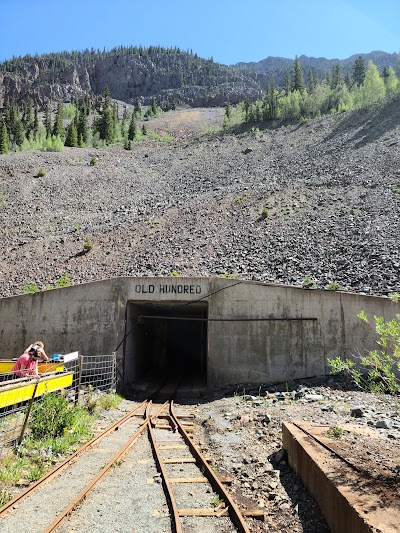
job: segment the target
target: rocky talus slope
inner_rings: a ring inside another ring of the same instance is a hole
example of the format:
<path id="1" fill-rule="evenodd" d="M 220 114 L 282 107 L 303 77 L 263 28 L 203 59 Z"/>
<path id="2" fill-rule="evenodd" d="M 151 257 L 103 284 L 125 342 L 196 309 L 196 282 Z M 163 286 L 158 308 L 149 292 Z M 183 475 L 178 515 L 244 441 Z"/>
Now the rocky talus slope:
<path id="1" fill-rule="evenodd" d="M 24 282 L 36 282 L 41 290 L 67 272 L 73 284 L 115 276 L 168 275 L 174 270 L 186 276 L 234 274 L 241 278 L 300 285 L 308 275 L 323 289 L 331 280 L 340 283 L 344 289 L 372 294 L 386 294 L 400 289 L 399 215 L 400 211 L 400 100 L 394 100 L 377 110 L 351 112 L 270 130 L 236 133 L 205 133 L 222 122 L 223 111 L 219 108 L 172 111 L 148 124 L 149 129 L 171 132 L 175 140 L 169 143 L 143 142 L 135 143 L 131 152 L 119 148 L 97 149 L 66 149 L 60 153 L 28 152 L 0 155 L 0 207 L 2 255 L 0 265 L 0 296 L 7 296 L 21 293 Z M 84 254 L 84 243 L 90 236 L 94 249 Z M 90 166 L 91 157 L 97 157 L 97 165 Z M 45 176 L 37 177 L 40 168 L 45 169 Z"/>

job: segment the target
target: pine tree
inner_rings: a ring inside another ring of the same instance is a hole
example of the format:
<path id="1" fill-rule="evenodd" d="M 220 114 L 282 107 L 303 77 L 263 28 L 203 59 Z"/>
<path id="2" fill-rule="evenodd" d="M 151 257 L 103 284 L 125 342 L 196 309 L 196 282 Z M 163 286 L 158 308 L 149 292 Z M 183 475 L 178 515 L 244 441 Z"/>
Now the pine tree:
<path id="1" fill-rule="evenodd" d="M 156 100 L 154 96 L 153 96 L 151 100 L 151 112 L 153 116 L 156 116 L 157 112 Z"/>
<path id="2" fill-rule="evenodd" d="M 4 154 L 8 152 L 9 148 L 9 142 L 7 128 L 3 117 L 1 117 L 0 124 L 0 154 Z"/>
<path id="3" fill-rule="evenodd" d="M 365 77 L 366 73 L 366 69 L 365 60 L 360 56 L 359 55 L 352 67 L 352 75 L 354 83 L 358 86 L 361 86 L 364 82 Z"/>
<path id="4" fill-rule="evenodd" d="M 69 126 L 67 132 L 66 140 L 65 141 L 65 145 L 69 147 L 78 147 L 78 135 L 76 126 L 74 122 L 75 121 L 72 121 Z"/>
<path id="5" fill-rule="evenodd" d="M 63 124 L 64 118 L 64 106 L 62 102 L 58 102 L 55 120 L 54 122 L 52 134 L 55 136 L 60 137 L 62 140 L 64 137 L 64 128 Z"/>
<path id="6" fill-rule="evenodd" d="M 14 142 L 19 146 L 21 146 L 25 138 L 25 132 L 24 128 L 17 105 L 12 106 L 12 124 L 11 129 L 13 137 Z"/>
<path id="7" fill-rule="evenodd" d="M 39 129 L 38 106 L 35 104 L 34 113 L 33 125 L 32 129 L 34 141 L 35 139 L 36 141 Z"/>
<path id="8" fill-rule="evenodd" d="M 135 140 L 135 139 L 137 135 L 137 128 L 135 116 L 135 112 L 132 112 L 131 119 L 129 126 L 128 133 L 128 140 L 132 141 Z"/>
<path id="9" fill-rule="evenodd" d="M 136 116 L 136 117 L 140 117 L 142 113 L 142 108 L 139 100 L 137 98 L 134 105 L 134 112 Z"/>
<path id="10" fill-rule="evenodd" d="M 44 123 L 44 124 L 46 131 L 46 138 L 52 137 L 51 136 L 52 127 L 51 122 L 51 114 L 50 105 L 48 102 L 45 110 Z"/>
<path id="11" fill-rule="evenodd" d="M 302 92 L 304 91 L 305 87 L 303 71 L 299 60 L 297 56 L 296 56 L 294 61 L 293 68 L 293 90 L 296 90 Z"/>
<path id="12" fill-rule="evenodd" d="M 126 107 L 124 107 L 124 111 L 122 116 L 121 125 L 121 134 L 124 135 L 126 127 L 126 126 L 128 119 L 128 112 Z"/>
<path id="13" fill-rule="evenodd" d="M 110 144 L 114 141 L 115 137 L 114 114 L 113 110 L 111 106 L 111 99 L 109 90 L 107 85 L 103 92 L 103 104 L 99 120 L 97 124 L 97 129 L 100 135 L 100 139 L 104 140 L 106 144 Z"/>
<path id="14" fill-rule="evenodd" d="M 89 131 L 87 114 L 86 113 L 84 105 L 79 113 L 77 111 L 77 124 L 76 124 L 79 142 L 79 146 L 87 144 L 88 140 Z"/>
<path id="15" fill-rule="evenodd" d="M 317 84 L 317 80 L 315 76 L 314 70 L 311 68 L 309 68 L 308 71 L 307 78 L 309 90 L 309 94 L 314 94 L 316 89 Z"/>
<path id="16" fill-rule="evenodd" d="M 278 91 L 274 80 L 271 80 L 268 84 L 266 94 L 264 98 L 264 104 L 263 108 L 264 108 L 263 116 L 264 120 L 271 119 L 269 120 L 274 120 L 277 118 L 278 104 Z"/>
<path id="17" fill-rule="evenodd" d="M 286 97 L 291 91 L 292 89 L 291 77 L 291 74 L 289 69 L 287 69 L 285 73 L 284 82 L 284 89 Z"/>
<path id="18" fill-rule="evenodd" d="M 341 85 L 343 81 L 340 63 L 335 63 L 332 68 L 332 77 L 330 87 L 331 85 L 331 89 L 335 89 L 340 85 Z"/>
<path id="19" fill-rule="evenodd" d="M 147 130 L 145 126 L 145 124 L 143 124 L 142 129 L 142 134 L 143 136 L 147 135 Z"/>

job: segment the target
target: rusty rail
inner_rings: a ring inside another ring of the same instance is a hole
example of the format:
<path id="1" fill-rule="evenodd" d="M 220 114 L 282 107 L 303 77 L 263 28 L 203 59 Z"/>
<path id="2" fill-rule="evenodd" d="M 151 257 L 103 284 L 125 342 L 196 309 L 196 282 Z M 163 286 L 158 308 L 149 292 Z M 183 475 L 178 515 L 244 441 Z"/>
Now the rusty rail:
<path id="1" fill-rule="evenodd" d="M 62 463 L 58 465 L 50 471 L 43 477 L 34 483 L 23 492 L 12 499 L 0 508 L 0 516 L 15 505 L 19 503 L 32 493 L 37 490 L 43 485 L 55 477 L 71 464 L 83 453 L 87 450 L 100 439 L 104 437 L 114 430 L 128 421 L 131 417 L 135 416 L 136 412 L 147 404 L 147 399 L 137 406 L 101 433 L 89 441 Z"/>
<path id="2" fill-rule="evenodd" d="M 174 409 L 174 403 L 171 401 L 170 410 L 171 416 L 177 427 L 179 432 L 193 455 L 201 466 L 201 468 L 213 488 L 224 500 L 228 508 L 228 513 L 233 523 L 237 528 L 240 533 L 249 533 L 249 529 L 245 521 L 241 512 L 226 489 L 223 484 L 210 467 L 206 459 L 194 444 L 178 418 L 175 414 Z"/>

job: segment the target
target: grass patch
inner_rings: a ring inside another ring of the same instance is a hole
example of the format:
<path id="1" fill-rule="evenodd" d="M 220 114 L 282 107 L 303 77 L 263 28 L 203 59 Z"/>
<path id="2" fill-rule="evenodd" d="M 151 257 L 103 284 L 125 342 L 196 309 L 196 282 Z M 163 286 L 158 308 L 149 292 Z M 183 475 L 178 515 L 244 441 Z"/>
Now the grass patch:
<path id="1" fill-rule="evenodd" d="M 33 405 L 26 436 L 22 444 L 14 449 L 10 449 L 0 459 L 0 482 L 3 486 L 0 490 L 0 507 L 11 499 L 10 489 L 16 485 L 26 485 L 39 479 L 65 455 L 72 453 L 82 444 L 92 438 L 95 416 L 99 413 L 100 409 L 107 410 L 117 407 L 123 398 L 115 393 L 104 394 L 92 389 L 88 391 L 89 404 L 79 405 L 72 405 L 65 396 L 54 393 L 47 394 Z"/>
<path id="2" fill-rule="evenodd" d="M 113 393 L 108 393 L 110 394 L 103 395 L 99 397 L 98 401 L 98 405 L 101 409 L 108 410 L 112 409 L 117 407 L 123 399 L 122 397 L 117 394 Z"/>

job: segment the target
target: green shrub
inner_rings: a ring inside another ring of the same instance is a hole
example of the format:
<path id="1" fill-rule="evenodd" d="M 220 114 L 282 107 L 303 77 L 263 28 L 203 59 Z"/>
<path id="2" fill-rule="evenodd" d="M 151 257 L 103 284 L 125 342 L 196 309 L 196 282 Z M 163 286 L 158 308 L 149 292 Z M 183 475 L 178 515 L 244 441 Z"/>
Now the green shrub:
<path id="1" fill-rule="evenodd" d="M 366 355 L 354 357 L 360 362 L 357 366 L 354 361 L 348 358 L 337 357 L 336 359 L 328 359 L 328 363 L 331 373 L 342 373 L 351 377 L 360 388 L 375 393 L 399 394 L 400 390 L 400 380 L 399 376 L 400 368 L 400 313 L 396 314 L 394 319 L 387 321 L 381 316 L 374 316 L 374 321 L 372 325 L 364 311 L 361 311 L 357 316 L 364 322 L 374 328 L 377 335 L 376 343 L 380 346 L 380 349 L 369 351 Z M 399 303 L 399 294 L 395 293 L 389 296 L 395 303 Z"/>
<path id="2" fill-rule="evenodd" d="M 262 220 L 263 218 L 264 220 L 269 218 L 269 209 L 266 207 L 264 207 L 261 213 Z"/>
<path id="3" fill-rule="evenodd" d="M 92 157 L 90 161 L 90 166 L 95 166 L 97 163 L 97 159 L 96 157 Z"/>
<path id="4" fill-rule="evenodd" d="M 334 291 L 338 291 L 342 290 L 342 286 L 337 282 L 335 281 L 333 281 L 326 285 L 325 289 L 327 290 Z"/>
<path id="5" fill-rule="evenodd" d="M 169 275 L 171 276 L 169 277 L 180 277 L 179 271 L 178 273 L 176 270 L 172 270 Z"/>
<path id="6" fill-rule="evenodd" d="M 94 245 L 92 241 L 89 237 L 87 237 L 83 246 L 84 251 L 87 252 L 91 251 L 93 249 Z"/>
<path id="7" fill-rule="evenodd" d="M 24 294 L 33 294 L 39 292 L 39 288 L 36 283 L 37 282 L 31 282 L 25 281 L 23 285 L 23 286 L 22 290 Z"/>
<path id="8" fill-rule="evenodd" d="M 109 410 L 113 408 L 116 408 L 122 400 L 122 397 L 117 394 L 113 393 L 109 393 L 99 397 L 97 403 L 99 407 L 105 410 Z"/>
<path id="9" fill-rule="evenodd" d="M 66 272 L 57 280 L 56 281 L 56 287 L 59 288 L 63 287 L 67 287 L 71 286 L 71 282 L 67 272 Z"/>
<path id="10" fill-rule="evenodd" d="M 54 393 L 50 393 L 42 397 L 41 401 L 34 404 L 31 412 L 29 425 L 33 439 L 42 439 L 50 437 L 58 437 L 62 435 L 64 431 L 73 428 L 76 414 L 76 408 L 70 406 L 69 401 L 64 396 Z"/>
<path id="11" fill-rule="evenodd" d="M 37 174 L 37 177 L 44 177 L 46 175 L 46 171 L 43 167 L 41 168 L 40 168 Z"/>
<path id="12" fill-rule="evenodd" d="M 317 285 L 315 281 L 312 279 L 310 275 L 306 275 L 303 281 L 302 286 L 303 288 L 308 289 L 317 289 Z"/>

